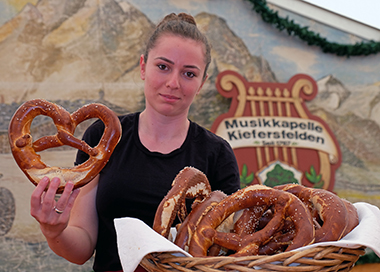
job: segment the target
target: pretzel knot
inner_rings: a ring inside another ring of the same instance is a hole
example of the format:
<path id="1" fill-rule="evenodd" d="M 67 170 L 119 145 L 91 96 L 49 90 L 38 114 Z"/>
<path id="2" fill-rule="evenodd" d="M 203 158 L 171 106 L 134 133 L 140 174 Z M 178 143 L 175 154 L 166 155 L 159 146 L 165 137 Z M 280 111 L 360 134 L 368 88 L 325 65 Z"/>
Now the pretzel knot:
<path id="1" fill-rule="evenodd" d="M 153 225 L 154 230 L 166 238 L 168 238 L 171 227 L 178 213 L 181 220 L 185 220 L 187 214 L 185 202 L 186 198 L 195 198 L 195 201 L 193 205 L 199 202 L 211 193 L 211 188 L 206 175 L 199 170 L 193 167 L 186 167 L 179 172 L 172 183 L 172 187 L 160 203 L 157 209 Z"/>
<path id="2" fill-rule="evenodd" d="M 225 198 L 209 212 L 200 222 L 190 242 L 189 253 L 196 257 L 207 256 L 208 250 L 214 243 L 236 252 L 230 256 L 236 256 L 255 255 L 259 253 L 259 248 L 267 243 L 279 232 L 283 229 L 286 220 L 290 219 L 294 225 L 292 228 L 293 234 L 286 251 L 307 245 L 313 242 L 314 238 L 314 229 L 310 212 L 297 197 L 290 193 L 259 185 L 255 185 L 244 188 Z M 241 233 L 243 234 L 219 232 L 216 229 L 222 222 L 234 212 L 248 208 L 258 206 L 273 206 L 273 216 L 263 229 L 249 234 Z"/>
<path id="3" fill-rule="evenodd" d="M 70 114 L 60 106 L 42 99 L 34 99 L 26 102 L 20 106 L 13 116 L 10 122 L 8 133 L 11 150 L 15 160 L 19 167 L 33 184 L 37 185 L 44 176 L 52 177 L 60 177 L 61 183 L 56 193 L 62 193 L 66 182 L 70 181 L 74 182 L 74 188 L 80 187 L 91 181 L 101 170 L 105 166 L 121 137 L 121 127 L 120 122 L 116 114 L 104 105 L 95 103 L 87 105 Z M 72 168 L 49 167 L 42 161 L 40 156 L 36 153 L 50 148 L 58 147 L 66 145 L 83 151 L 89 155 L 89 159 L 85 162 Z M 91 147 L 85 142 L 74 137 L 74 133 L 78 124 L 90 118 L 99 118 L 105 125 L 105 129 L 101 138 L 97 146 Z M 45 136 L 33 142 L 30 130 L 31 124 L 34 118 L 39 115 L 43 115 L 51 117 L 57 129 L 57 134 L 53 135 Z"/>

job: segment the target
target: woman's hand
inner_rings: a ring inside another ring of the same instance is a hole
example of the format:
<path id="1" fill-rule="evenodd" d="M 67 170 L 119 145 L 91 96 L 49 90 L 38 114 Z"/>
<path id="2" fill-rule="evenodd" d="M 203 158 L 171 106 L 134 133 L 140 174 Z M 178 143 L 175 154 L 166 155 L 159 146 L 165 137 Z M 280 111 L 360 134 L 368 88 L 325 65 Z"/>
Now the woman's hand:
<path id="1" fill-rule="evenodd" d="M 57 201 L 55 197 L 60 183 L 60 179 L 56 177 L 51 180 L 47 177 L 44 177 L 36 187 L 31 196 L 31 214 L 40 224 L 41 231 L 47 239 L 53 239 L 59 236 L 67 226 L 69 221 L 71 209 L 72 209 L 74 202 L 79 193 L 79 189 L 73 190 L 74 185 L 71 181 L 67 183 L 63 192 L 59 199 Z M 45 192 L 45 190 L 48 185 L 48 188 Z"/>

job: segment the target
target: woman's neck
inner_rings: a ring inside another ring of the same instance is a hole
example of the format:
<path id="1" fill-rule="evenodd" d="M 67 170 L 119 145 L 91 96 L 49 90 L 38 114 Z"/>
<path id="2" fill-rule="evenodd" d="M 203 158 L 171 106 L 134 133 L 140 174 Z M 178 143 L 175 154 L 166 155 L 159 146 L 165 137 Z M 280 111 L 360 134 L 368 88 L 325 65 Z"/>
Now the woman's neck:
<path id="1" fill-rule="evenodd" d="M 139 121 L 139 126 L 138 130 L 141 143 L 149 150 L 152 152 L 159 152 L 165 154 L 167 154 L 181 147 L 185 140 L 186 139 L 190 123 L 191 122 L 187 119 L 187 115 L 181 116 L 171 117 L 154 114 L 149 113 L 146 109 L 140 114 Z"/>

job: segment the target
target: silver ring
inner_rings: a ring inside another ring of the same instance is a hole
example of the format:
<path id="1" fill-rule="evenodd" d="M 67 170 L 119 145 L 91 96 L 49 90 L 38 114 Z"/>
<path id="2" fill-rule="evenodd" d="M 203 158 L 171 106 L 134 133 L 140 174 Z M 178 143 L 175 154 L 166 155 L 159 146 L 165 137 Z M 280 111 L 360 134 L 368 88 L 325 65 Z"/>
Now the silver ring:
<path id="1" fill-rule="evenodd" d="M 55 207 L 54 208 L 55 212 L 59 214 L 63 214 L 61 213 L 65 212 L 58 209 Z"/>

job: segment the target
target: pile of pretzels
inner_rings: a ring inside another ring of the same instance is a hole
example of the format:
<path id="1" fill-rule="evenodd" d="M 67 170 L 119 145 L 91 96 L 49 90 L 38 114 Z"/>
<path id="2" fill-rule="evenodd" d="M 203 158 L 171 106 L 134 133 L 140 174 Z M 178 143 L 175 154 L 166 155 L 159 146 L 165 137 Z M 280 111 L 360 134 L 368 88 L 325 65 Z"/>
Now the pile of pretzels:
<path id="1" fill-rule="evenodd" d="M 273 188 L 261 185 L 252 185 L 244 188 L 228 196 L 220 191 L 212 191 L 207 178 L 201 171 L 192 167 L 185 167 L 174 179 L 171 189 L 161 202 L 156 212 L 153 229 L 160 234 L 169 239 L 170 229 L 177 216 L 181 223 L 176 225 L 177 233 L 173 242 L 180 247 L 195 257 L 218 256 L 232 256 L 237 257 L 255 255 L 271 255 L 291 250 L 314 243 L 339 240 L 347 234 L 359 224 L 358 214 L 354 205 L 350 202 L 340 198 L 333 193 L 323 189 L 315 189 L 296 184 L 281 185 Z M 187 214 L 186 203 L 187 198 L 194 199 L 191 208 L 191 212 Z"/>

